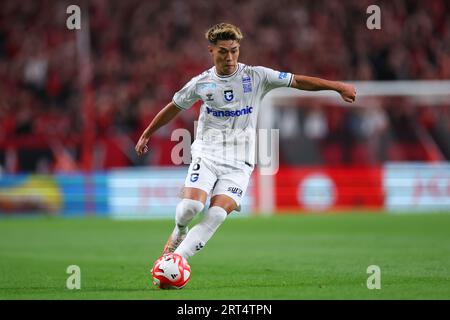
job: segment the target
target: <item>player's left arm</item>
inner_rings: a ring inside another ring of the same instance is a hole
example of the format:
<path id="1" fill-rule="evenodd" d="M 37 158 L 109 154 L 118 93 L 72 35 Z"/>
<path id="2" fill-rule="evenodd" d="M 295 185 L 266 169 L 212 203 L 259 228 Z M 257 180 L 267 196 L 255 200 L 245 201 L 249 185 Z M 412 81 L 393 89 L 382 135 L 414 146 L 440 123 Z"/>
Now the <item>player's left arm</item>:
<path id="1" fill-rule="evenodd" d="M 356 88 L 352 85 L 337 81 L 332 81 L 319 78 L 300 75 L 293 75 L 290 87 L 295 88 L 301 90 L 313 91 L 326 90 L 333 90 L 339 93 L 344 101 L 351 103 L 355 101 L 356 95 Z"/>

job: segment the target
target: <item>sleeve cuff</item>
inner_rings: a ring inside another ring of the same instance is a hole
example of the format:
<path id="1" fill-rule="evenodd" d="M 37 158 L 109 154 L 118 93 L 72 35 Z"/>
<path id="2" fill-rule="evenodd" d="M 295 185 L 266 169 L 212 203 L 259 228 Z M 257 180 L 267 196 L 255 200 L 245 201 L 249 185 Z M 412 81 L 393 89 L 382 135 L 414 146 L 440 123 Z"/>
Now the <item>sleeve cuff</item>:
<path id="1" fill-rule="evenodd" d="M 294 73 L 291 73 L 290 81 L 289 82 L 288 87 L 291 87 L 292 82 L 294 77 Z"/>

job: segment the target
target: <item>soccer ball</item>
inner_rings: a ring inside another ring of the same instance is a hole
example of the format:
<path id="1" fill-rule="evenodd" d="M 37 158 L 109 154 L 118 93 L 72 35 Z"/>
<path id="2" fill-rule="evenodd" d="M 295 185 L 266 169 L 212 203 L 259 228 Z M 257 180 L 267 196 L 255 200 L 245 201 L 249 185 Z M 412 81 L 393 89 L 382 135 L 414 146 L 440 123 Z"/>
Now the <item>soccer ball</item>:
<path id="1" fill-rule="evenodd" d="M 180 255 L 174 253 L 170 253 L 164 255 L 157 260 L 156 261 L 152 269 L 153 284 L 158 287 L 162 289 L 182 289 L 187 283 L 190 280 L 191 270 L 187 260 Z"/>

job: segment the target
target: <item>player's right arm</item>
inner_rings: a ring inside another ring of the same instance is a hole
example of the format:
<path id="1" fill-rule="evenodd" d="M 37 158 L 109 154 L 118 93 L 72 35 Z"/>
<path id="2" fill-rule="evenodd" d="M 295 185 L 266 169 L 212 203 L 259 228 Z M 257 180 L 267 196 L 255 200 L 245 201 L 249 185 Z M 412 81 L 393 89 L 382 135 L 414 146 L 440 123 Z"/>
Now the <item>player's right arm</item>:
<path id="1" fill-rule="evenodd" d="M 182 89 L 175 93 L 171 102 L 159 112 L 144 131 L 135 147 L 136 152 L 139 156 L 146 153 L 148 150 L 147 144 L 151 135 L 161 127 L 169 122 L 181 111 L 189 109 L 200 98 L 196 92 L 196 85 L 197 81 L 201 75 L 191 79 Z"/>
<path id="2" fill-rule="evenodd" d="M 174 102 L 171 102 L 165 106 L 154 118 L 148 126 L 144 131 L 141 136 L 135 147 L 135 151 L 139 156 L 146 153 L 148 150 L 147 144 L 152 134 L 160 128 L 170 122 L 182 109 L 176 106 Z"/>

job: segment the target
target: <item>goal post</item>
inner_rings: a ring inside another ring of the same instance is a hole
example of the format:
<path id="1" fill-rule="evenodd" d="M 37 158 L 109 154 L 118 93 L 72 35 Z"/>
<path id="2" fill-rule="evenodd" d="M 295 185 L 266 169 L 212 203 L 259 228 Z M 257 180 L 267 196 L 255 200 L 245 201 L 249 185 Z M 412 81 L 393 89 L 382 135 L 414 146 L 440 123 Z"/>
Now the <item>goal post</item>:
<path id="1" fill-rule="evenodd" d="M 274 126 L 274 121 L 279 105 L 285 103 L 289 105 L 294 104 L 298 107 L 300 100 L 305 105 L 312 99 L 328 103 L 345 108 L 369 108 L 375 104 L 381 99 L 392 99 L 395 97 L 401 97 L 406 98 L 416 104 L 425 104 L 429 106 L 433 106 L 445 104 L 450 104 L 450 81 L 426 80 L 422 81 L 344 81 L 354 85 L 357 93 L 356 100 L 352 105 L 342 100 L 338 93 L 331 91 L 308 91 L 298 90 L 291 88 L 280 88 L 270 91 L 263 100 L 259 114 L 259 128 L 266 129 L 272 129 Z M 255 208 L 256 212 L 262 215 L 268 215 L 273 214 L 276 209 L 276 184 L 275 179 L 276 175 L 266 175 L 262 173 L 261 168 L 256 169 L 255 190 L 256 191 L 255 198 L 256 199 Z"/>

